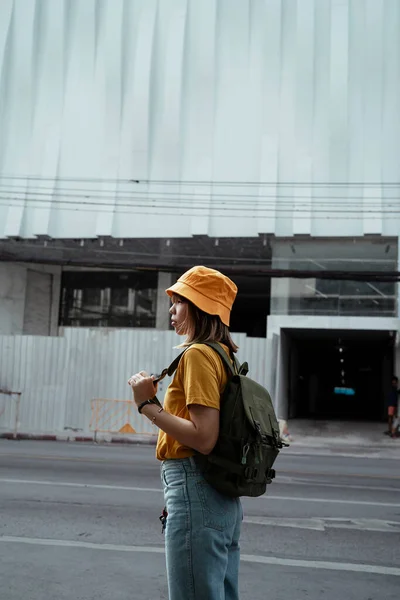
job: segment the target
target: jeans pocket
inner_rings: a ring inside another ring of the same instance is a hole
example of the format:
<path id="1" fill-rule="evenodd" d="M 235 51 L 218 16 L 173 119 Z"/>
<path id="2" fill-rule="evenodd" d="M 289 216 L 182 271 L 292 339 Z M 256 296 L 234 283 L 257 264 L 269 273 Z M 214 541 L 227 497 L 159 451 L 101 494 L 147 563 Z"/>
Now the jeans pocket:
<path id="1" fill-rule="evenodd" d="M 186 482 L 186 475 L 183 469 L 170 468 L 168 469 L 163 468 L 161 473 L 162 477 L 162 482 L 166 488 L 179 488 L 184 486 Z"/>
<path id="2" fill-rule="evenodd" d="M 205 481 L 201 481 L 196 483 L 198 493 L 202 508 L 204 526 L 215 530 L 222 531 L 228 527 L 232 526 L 236 518 L 236 503 L 235 499 L 222 495 L 209 484 Z"/>

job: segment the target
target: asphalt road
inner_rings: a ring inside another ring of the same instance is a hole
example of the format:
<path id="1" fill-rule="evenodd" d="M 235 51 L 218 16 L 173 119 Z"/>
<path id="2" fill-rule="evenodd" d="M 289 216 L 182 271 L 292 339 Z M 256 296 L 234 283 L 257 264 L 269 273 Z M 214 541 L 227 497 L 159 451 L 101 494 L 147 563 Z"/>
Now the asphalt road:
<path id="1" fill-rule="evenodd" d="M 141 446 L 103 446 L 61 443 L 0 441 L 0 596 L 2 600 L 154 600 L 167 598 L 162 537 L 158 517 L 163 506 L 158 464 L 154 458 L 154 448 Z M 308 600 L 398 600 L 400 585 L 400 459 L 359 456 L 318 455 L 315 450 L 302 449 L 301 453 L 288 451 L 277 460 L 278 477 L 265 497 L 243 500 L 245 516 L 242 536 L 241 599 Z"/>

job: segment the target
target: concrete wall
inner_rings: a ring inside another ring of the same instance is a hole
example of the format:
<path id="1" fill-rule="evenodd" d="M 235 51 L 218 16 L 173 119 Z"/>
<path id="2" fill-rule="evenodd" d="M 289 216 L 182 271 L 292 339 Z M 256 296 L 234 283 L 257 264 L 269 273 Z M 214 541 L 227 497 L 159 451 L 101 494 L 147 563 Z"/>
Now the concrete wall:
<path id="1" fill-rule="evenodd" d="M 1 0 L 0 13 L 0 236 L 32 237 L 42 234 L 57 237 L 85 238 L 98 236 L 137 237 L 208 235 L 255 236 L 259 233 L 354 236 L 369 234 L 398 235 L 400 218 L 395 209 L 400 189 L 385 184 L 398 180 L 400 81 L 400 3 L 396 0 L 167 0 L 89 0 L 85 1 Z"/>
<path id="2" fill-rule="evenodd" d="M 341 317 L 319 316 L 285 315 L 273 315 L 268 317 L 267 332 L 268 338 L 272 338 L 274 334 L 279 336 L 282 329 L 307 329 L 330 330 L 350 330 L 373 331 L 387 331 L 400 332 L 400 319 L 387 317 Z"/>
<path id="3" fill-rule="evenodd" d="M 58 335 L 58 318 L 60 299 L 61 273 L 61 267 L 56 267 L 40 265 L 28 265 L 21 263 L 0 263 L 0 335 L 17 335 L 22 334 L 45 335 Z"/>

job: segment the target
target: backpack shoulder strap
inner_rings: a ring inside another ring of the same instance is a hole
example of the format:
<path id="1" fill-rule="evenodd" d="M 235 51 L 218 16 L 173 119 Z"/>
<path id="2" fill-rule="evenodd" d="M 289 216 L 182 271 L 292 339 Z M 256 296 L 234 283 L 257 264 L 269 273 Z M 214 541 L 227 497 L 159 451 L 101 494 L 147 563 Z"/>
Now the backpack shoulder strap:
<path id="1" fill-rule="evenodd" d="M 186 348 L 184 351 L 179 354 L 169 366 L 166 370 L 166 374 L 169 376 L 172 376 L 175 372 L 178 367 L 180 361 L 182 357 L 186 350 Z"/>
<path id="2" fill-rule="evenodd" d="M 176 370 L 183 355 L 185 351 L 181 353 L 180 353 L 169 366 L 170 367 L 165 368 L 158 374 L 157 375 L 153 374 L 153 380 L 154 384 L 158 383 L 168 375 L 168 376 L 172 376 Z"/>
<path id="3" fill-rule="evenodd" d="M 204 342 L 204 344 L 210 347 L 218 353 L 229 375 L 233 376 L 237 374 L 238 370 L 238 364 L 235 357 L 233 366 L 228 354 L 225 351 L 218 343 L 210 342 Z"/>
<path id="4" fill-rule="evenodd" d="M 219 354 L 226 369 L 231 376 L 235 375 L 239 372 L 240 366 L 237 361 L 236 357 L 233 358 L 234 362 L 234 367 L 228 355 L 224 350 L 218 343 L 210 342 L 204 342 L 204 344 L 212 348 Z M 184 353 L 185 353 L 188 348 L 179 354 L 169 366 L 169 367 L 163 370 L 160 375 L 157 375 L 155 381 L 157 382 L 164 378 L 166 375 L 171 376 L 174 374 Z"/>

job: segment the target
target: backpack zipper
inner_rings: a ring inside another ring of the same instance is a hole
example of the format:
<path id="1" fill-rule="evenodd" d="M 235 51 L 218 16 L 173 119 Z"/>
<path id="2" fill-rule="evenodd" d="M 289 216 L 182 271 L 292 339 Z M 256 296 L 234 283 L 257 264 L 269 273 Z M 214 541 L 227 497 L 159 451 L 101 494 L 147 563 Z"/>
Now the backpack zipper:
<path id="1" fill-rule="evenodd" d="M 247 455 L 250 449 L 250 444 L 248 443 L 243 447 L 242 454 L 241 464 L 244 465 L 247 463 Z"/>

